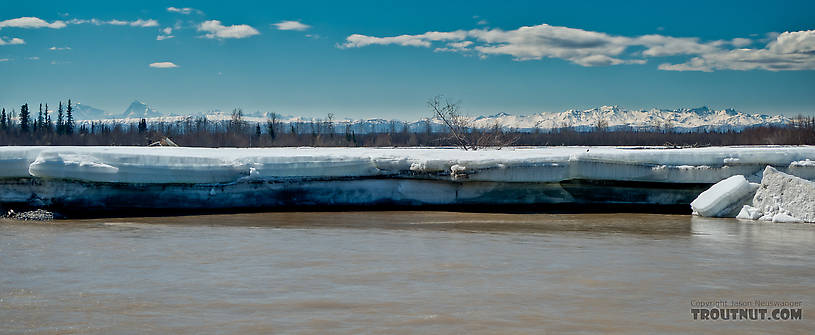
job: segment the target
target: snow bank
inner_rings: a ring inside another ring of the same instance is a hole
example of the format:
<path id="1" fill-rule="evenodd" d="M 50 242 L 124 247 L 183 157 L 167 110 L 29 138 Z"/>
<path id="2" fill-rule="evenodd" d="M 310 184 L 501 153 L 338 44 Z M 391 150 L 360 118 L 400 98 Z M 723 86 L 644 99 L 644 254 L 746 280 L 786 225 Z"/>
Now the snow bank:
<path id="1" fill-rule="evenodd" d="M 452 148 L 264 148 L 240 149 L 232 148 L 104 147 L 0 147 L 0 178 L 36 177 L 40 178 L 123 183 L 226 183 L 238 181 L 248 177 L 252 179 L 307 178 L 371 177 L 396 176 L 403 178 L 442 180 L 465 180 L 469 181 L 542 183 L 569 180 L 598 180 L 700 184 L 714 183 L 735 175 L 744 175 L 749 181 L 760 181 L 763 167 L 769 165 L 790 171 L 800 176 L 815 178 L 815 164 L 808 163 L 815 159 L 815 146 L 758 146 L 754 147 L 716 147 L 684 149 L 589 147 L 509 148 L 498 150 L 464 151 Z"/>
<path id="2" fill-rule="evenodd" d="M 41 151 L 28 168 L 28 175 L 41 178 L 79 180 L 97 182 L 136 183 L 220 183 L 234 181 L 249 173 L 244 167 L 215 157 L 207 157 L 208 152 L 194 149 L 182 152 L 159 150 L 135 150 L 128 152 L 122 148 L 98 148 L 97 150 L 72 148 L 58 150 L 50 149 Z"/>
<path id="3" fill-rule="evenodd" d="M 701 193 L 691 204 L 692 210 L 700 216 L 711 217 L 732 217 L 737 213 L 733 213 L 743 207 L 745 203 L 750 201 L 759 185 L 749 183 L 743 175 L 737 175 L 728 178 L 717 183 L 707 190 Z"/>
<path id="4" fill-rule="evenodd" d="M 789 210 L 787 202 L 812 201 L 784 196 L 782 209 L 771 213 L 755 203 L 756 211 L 745 210 L 741 205 L 748 202 L 757 185 L 749 182 L 761 180 L 767 164 L 785 171 L 815 174 L 815 166 L 807 163 L 815 159 L 815 146 L 758 146 L 754 147 L 719 147 L 684 149 L 591 147 L 507 148 L 496 150 L 465 151 L 451 148 L 264 148 L 102 147 L 0 147 L 0 204 L 12 203 L 69 208 L 226 208 L 309 205 L 440 204 L 508 204 L 603 203 L 672 205 L 693 203 L 693 209 L 701 215 L 734 216 L 740 208 L 744 217 L 769 214 L 765 219 L 792 220 L 777 213 L 803 220 L 812 220 L 807 216 Z M 705 186 L 722 181 L 704 193 Z M 806 203 L 794 207 L 808 208 Z"/>

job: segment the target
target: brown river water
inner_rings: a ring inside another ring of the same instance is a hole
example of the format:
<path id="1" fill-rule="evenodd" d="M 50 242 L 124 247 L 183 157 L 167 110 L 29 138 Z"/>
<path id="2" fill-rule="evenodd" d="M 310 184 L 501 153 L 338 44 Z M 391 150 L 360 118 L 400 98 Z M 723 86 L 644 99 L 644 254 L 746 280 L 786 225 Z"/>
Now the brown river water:
<path id="1" fill-rule="evenodd" d="M 777 224 L 701 218 L 684 215 L 626 214 L 502 214 L 402 211 L 394 212 L 349 212 L 271 213 L 108 219 L 68 220 L 51 223 L 24 223 L 0 219 L 0 334 L 257 334 L 280 333 L 315 334 L 335 333 L 444 334 L 474 333 L 495 334 L 670 334 L 811 333 L 815 327 L 815 225 L 803 224 Z M 695 302 L 754 300 L 800 302 L 801 320 L 694 320 L 691 311 Z"/>

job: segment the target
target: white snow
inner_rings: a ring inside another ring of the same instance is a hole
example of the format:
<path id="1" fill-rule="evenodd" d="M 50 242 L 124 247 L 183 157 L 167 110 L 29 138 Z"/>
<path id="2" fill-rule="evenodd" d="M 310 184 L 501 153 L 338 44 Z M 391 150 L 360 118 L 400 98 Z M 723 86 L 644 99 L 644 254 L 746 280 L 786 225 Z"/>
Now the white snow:
<path id="1" fill-rule="evenodd" d="M 681 183 L 714 183 L 738 174 L 759 178 L 766 164 L 786 169 L 793 163 L 815 159 L 815 146 L 801 146 L 712 147 L 683 149 L 605 147 L 523 147 L 494 150 L 465 151 L 451 148 L 221 148 L 152 147 L 0 147 L 0 178 L 36 177 L 66 179 L 97 182 L 140 183 L 223 183 L 234 182 L 250 176 L 255 179 L 298 178 L 373 177 L 395 175 L 410 175 L 422 179 L 449 179 L 465 170 L 469 181 L 516 182 L 556 182 L 573 179 Z M 725 165 L 725 158 L 739 160 L 737 165 Z"/>
<path id="2" fill-rule="evenodd" d="M 691 204 L 692 210 L 700 216 L 711 217 L 718 217 L 727 216 L 739 202 L 746 198 L 752 198 L 756 188 L 749 183 L 743 175 L 735 175 L 717 183 L 707 190 L 701 193 Z"/>
<path id="3" fill-rule="evenodd" d="M 805 172 L 815 168 L 792 163 L 815 159 L 815 146 L 755 146 L 676 149 L 616 147 L 520 147 L 495 150 L 464 151 L 452 148 L 259 148 L 113 147 L 66 147 L 0 147 L 0 203 L 58 204 L 92 208 L 139 206 L 143 208 L 223 208 L 327 204 L 364 205 L 382 203 L 415 204 L 523 204 L 593 202 L 654 204 L 687 204 L 698 195 L 700 185 L 720 182 L 693 201 L 693 209 L 700 215 L 733 217 L 741 209 L 740 217 L 771 220 L 780 213 L 805 221 L 815 220 L 815 187 L 812 182 L 789 178 L 768 166 L 788 171 Z M 748 180 L 762 180 L 763 189 L 751 197 L 757 186 Z"/>
<path id="4" fill-rule="evenodd" d="M 791 162 L 789 166 L 792 167 L 815 167 L 815 160 L 806 159 L 804 160 Z"/>

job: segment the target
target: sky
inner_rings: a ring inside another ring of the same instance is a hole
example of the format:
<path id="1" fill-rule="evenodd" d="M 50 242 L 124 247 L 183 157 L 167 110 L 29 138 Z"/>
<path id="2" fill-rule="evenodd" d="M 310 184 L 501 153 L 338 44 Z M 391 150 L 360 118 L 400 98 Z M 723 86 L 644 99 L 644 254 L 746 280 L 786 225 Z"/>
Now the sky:
<path id="1" fill-rule="evenodd" d="M 122 113 L 134 99 L 144 102 L 163 113 L 183 114 L 240 108 L 248 112 L 273 112 L 285 115 L 320 117 L 332 112 L 338 118 L 382 118 L 412 120 L 429 115 L 425 105 L 428 98 L 442 94 L 459 103 L 467 115 L 506 113 L 523 115 L 616 105 L 629 109 L 712 107 L 717 109 L 732 108 L 749 113 L 815 115 L 815 1 L 687 1 L 677 2 L 629 1 L 352 1 L 243 2 L 239 1 L 1 1 L 0 2 L 0 107 L 19 109 L 22 103 L 54 105 L 69 98 L 114 113 Z"/>

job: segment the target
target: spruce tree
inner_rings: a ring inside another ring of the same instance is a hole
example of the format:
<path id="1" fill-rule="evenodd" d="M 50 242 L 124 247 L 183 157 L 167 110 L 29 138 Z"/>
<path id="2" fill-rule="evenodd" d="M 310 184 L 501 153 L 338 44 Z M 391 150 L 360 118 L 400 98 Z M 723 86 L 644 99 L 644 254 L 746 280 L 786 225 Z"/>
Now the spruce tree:
<path id="1" fill-rule="evenodd" d="M 5 130 L 7 127 L 7 123 L 6 119 L 7 119 L 6 115 L 5 108 L 3 108 L 1 113 L 0 114 L 0 129 L 1 129 Z"/>
<path id="2" fill-rule="evenodd" d="M 56 129 L 58 134 L 63 134 L 64 132 L 63 110 L 63 109 L 61 101 L 59 103 L 58 112 L 58 116 L 56 125 Z"/>
<path id="3" fill-rule="evenodd" d="M 29 132 L 30 114 L 28 108 L 28 104 L 25 104 L 21 106 L 20 119 L 20 125 L 21 131 L 25 132 Z"/>
<path id="4" fill-rule="evenodd" d="M 44 125 L 44 119 L 43 114 L 42 103 L 40 103 L 39 108 L 39 112 L 37 120 L 37 125 L 39 130 L 41 131 Z"/>
<path id="5" fill-rule="evenodd" d="M 52 124 L 50 115 L 48 113 L 48 106 L 46 102 L 45 109 L 45 120 L 46 132 L 51 132 L 53 128 L 53 124 Z"/>
<path id="6" fill-rule="evenodd" d="M 74 120 L 72 114 L 72 106 L 71 101 L 69 98 L 66 112 L 65 133 L 69 135 L 73 134 L 74 128 Z"/>

